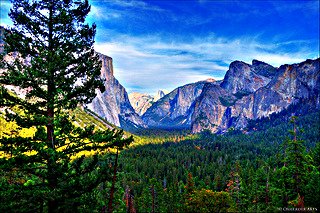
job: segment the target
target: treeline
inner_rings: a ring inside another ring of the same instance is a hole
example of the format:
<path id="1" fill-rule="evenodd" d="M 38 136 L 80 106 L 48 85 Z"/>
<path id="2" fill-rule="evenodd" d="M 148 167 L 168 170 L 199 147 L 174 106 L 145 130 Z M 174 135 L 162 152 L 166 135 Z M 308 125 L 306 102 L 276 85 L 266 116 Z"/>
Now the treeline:
<path id="1" fill-rule="evenodd" d="M 121 153 L 119 161 L 122 173 L 120 185 L 129 191 L 132 204 L 130 208 L 139 212 L 208 212 L 217 211 L 217 207 L 222 211 L 276 211 L 282 208 L 319 208 L 320 198 L 320 147 L 318 142 L 319 138 L 319 112 L 315 112 L 297 119 L 291 122 L 281 123 L 275 127 L 271 127 L 263 131 L 254 131 L 246 134 L 236 131 L 223 135 L 212 135 L 207 132 L 203 133 L 199 138 L 188 139 L 178 142 L 168 142 L 160 144 L 150 144 L 129 149 Z"/>

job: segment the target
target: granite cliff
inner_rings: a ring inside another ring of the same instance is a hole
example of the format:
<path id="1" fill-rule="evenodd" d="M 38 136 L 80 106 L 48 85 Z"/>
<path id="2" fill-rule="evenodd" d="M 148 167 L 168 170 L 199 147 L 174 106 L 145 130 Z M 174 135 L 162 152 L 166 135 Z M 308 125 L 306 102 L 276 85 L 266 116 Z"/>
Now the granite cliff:
<path id="1" fill-rule="evenodd" d="M 207 80 L 189 84 L 179 87 L 163 97 L 156 102 L 143 114 L 142 118 L 145 123 L 151 128 L 179 128 L 189 128 L 191 124 L 191 117 L 194 111 L 194 103 L 197 97 L 199 97 L 202 91 L 204 85 L 208 82 L 219 84 L 212 79 Z"/>
<path id="2" fill-rule="evenodd" d="M 113 75 L 113 71 L 112 58 L 99 53 L 100 60 L 102 61 L 101 75 L 102 79 L 105 79 L 104 86 L 106 91 L 102 93 L 97 88 L 96 92 L 97 96 L 93 100 L 91 103 L 85 106 L 92 111 L 109 122 L 115 125 L 123 128 L 130 129 L 138 127 L 144 127 L 142 119 L 136 114 L 129 101 L 128 95 L 125 89 L 118 81 Z M 10 85 L 5 87 L 16 94 L 23 99 L 28 89 L 23 90 L 13 86 Z M 3 41 L 5 28 L 0 25 L 0 54 L 4 51 L 3 47 L 5 42 Z M 17 53 L 12 53 L 4 56 L 4 60 L 11 61 L 20 55 Z M 0 76 L 6 70 L 0 69 Z M 24 63 L 29 63 L 28 58 L 24 59 Z"/>
<path id="3" fill-rule="evenodd" d="M 308 100 L 304 102 L 317 109 L 320 107 L 319 100 L 320 77 L 319 72 L 319 59 L 315 60 L 309 60 L 297 64 L 289 65 L 284 65 L 276 69 L 262 62 L 253 61 L 252 67 L 242 62 L 239 69 L 239 62 L 231 64 L 225 78 L 219 87 L 210 85 L 206 85 L 202 95 L 196 102 L 195 112 L 194 113 L 191 128 L 194 133 L 203 131 L 205 128 L 213 132 L 223 132 L 232 127 L 239 129 L 246 127 L 249 120 L 255 120 L 259 118 L 266 117 L 273 113 L 279 112 L 285 109 L 292 104 L 296 104 L 302 100 Z M 239 72 L 244 74 L 236 80 L 233 76 L 239 76 Z M 216 93 L 224 89 L 226 94 Z"/>
<path id="4" fill-rule="evenodd" d="M 100 90 L 96 90 L 97 95 L 90 104 L 89 103 L 86 107 L 100 116 L 104 118 L 111 123 L 123 128 L 125 127 L 127 128 L 131 126 L 134 127 L 143 127 L 144 125 L 142 120 L 132 107 L 129 100 L 128 95 L 125 89 L 118 81 L 113 74 L 113 69 L 112 58 L 102 54 L 98 54 L 102 62 L 101 76 L 105 81 L 104 85 L 106 90 L 101 94 Z"/>
<path id="5" fill-rule="evenodd" d="M 212 132 L 224 132 L 231 127 L 238 129 L 245 128 L 249 120 L 254 120 L 264 117 L 268 117 L 270 114 L 279 112 L 287 108 L 292 104 L 296 104 L 302 101 L 307 105 L 316 110 L 320 108 L 319 88 L 320 88 L 319 62 L 320 58 L 290 65 L 283 65 L 278 68 L 257 60 L 253 60 L 251 65 L 240 61 L 232 62 L 222 82 L 208 81 L 199 82 L 179 87 L 151 106 L 142 117 L 144 121 L 149 127 L 158 128 L 190 128 L 193 133 L 201 132 L 206 129 Z"/>

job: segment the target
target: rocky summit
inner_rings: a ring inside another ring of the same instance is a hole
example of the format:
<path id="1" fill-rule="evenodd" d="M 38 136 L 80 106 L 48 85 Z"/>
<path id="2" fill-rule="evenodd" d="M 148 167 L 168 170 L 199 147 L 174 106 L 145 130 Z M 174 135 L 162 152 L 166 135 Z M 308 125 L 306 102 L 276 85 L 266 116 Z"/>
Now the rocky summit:
<path id="1" fill-rule="evenodd" d="M 129 100 L 128 95 L 125 89 L 118 81 L 113 74 L 113 67 L 112 58 L 102 54 L 98 54 L 102 62 L 101 75 L 102 78 L 105 79 L 104 85 L 106 90 L 102 93 L 97 88 L 96 93 L 97 95 L 90 104 L 89 103 L 86 107 L 111 123 L 117 126 L 127 129 L 130 127 L 143 127 L 144 125 L 142 120 L 132 107 Z"/>
<path id="2" fill-rule="evenodd" d="M 152 105 L 143 116 L 143 120 L 149 127 L 158 128 L 190 128 L 195 133 L 208 130 L 214 133 L 220 132 L 224 132 L 230 127 L 241 129 L 247 126 L 249 120 L 255 120 L 263 117 L 267 117 L 273 113 L 278 113 L 292 105 L 302 102 L 314 109 L 320 109 L 320 103 L 319 90 L 320 86 L 319 63 L 320 59 L 316 59 L 290 65 L 283 65 L 278 68 L 257 60 L 253 60 L 251 65 L 240 61 L 236 61 L 231 63 L 225 77 L 221 82 L 209 80 L 186 85 L 176 89 Z"/>

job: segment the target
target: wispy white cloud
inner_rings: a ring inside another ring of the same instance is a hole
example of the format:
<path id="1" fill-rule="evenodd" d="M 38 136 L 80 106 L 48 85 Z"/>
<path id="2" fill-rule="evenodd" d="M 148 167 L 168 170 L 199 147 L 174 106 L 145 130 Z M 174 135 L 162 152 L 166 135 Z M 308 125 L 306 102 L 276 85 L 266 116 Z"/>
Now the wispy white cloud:
<path id="1" fill-rule="evenodd" d="M 119 11 L 115 10 L 108 9 L 108 11 L 103 7 L 98 6 L 94 5 L 91 5 L 91 10 L 89 14 L 88 18 L 92 18 L 94 20 L 105 20 L 116 19 L 121 17 L 121 13 Z"/>
<path id="2" fill-rule="evenodd" d="M 157 11 L 163 11 L 163 9 L 159 7 L 151 5 L 146 2 L 137 0 L 106 0 L 106 2 L 110 2 L 111 4 L 116 5 L 123 7 L 130 8 L 136 8 L 144 10 Z"/>
<path id="3" fill-rule="evenodd" d="M 129 8 L 142 10 L 155 11 L 163 11 L 163 9 L 159 7 L 149 4 L 146 2 L 139 0 L 106 0 L 102 1 L 93 0 L 89 1 L 95 5 L 96 5 L 102 2 L 103 2 L 105 6 L 106 3 L 112 6 L 115 6 L 123 8 Z"/>
<path id="4" fill-rule="evenodd" d="M 208 78 L 222 79 L 230 63 L 235 60 L 241 60 L 248 63 L 255 59 L 267 62 L 274 66 L 279 66 L 283 64 L 288 64 L 300 62 L 306 59 L 306 57 L 316 57 L 309 54 L 308 49 L 304 46 L 309 41 L 288 41 L 300 47 L 296 52 L 290 52 L 282 49 L 282 45 L 287 45 L 279 43 L 264 44 L 257 42 L 254 38 L 241 38 L 233 40 L 211 36 L 204 38 L 196 38 L 187 43 L 173 41 L 169 42 L 162 41 L 160 37 L 156 36 L 140 37 L 134 37 L 126 35 L 115 35 L 116 40 L 112 40 L 104 43 L 97 43 L 95 47 L 97 51 L 107 55 L 113 57 L 115 69 L 115 75 L 123 85 L 127 88 L 129 92 L 134 91 L 154 93 L 161 88 L 165 88 L 171 90 L 179 86 L 189 83 L 207 79 Z"/>
<path id="5" fill-rule="evenodd" d="M 282 4 L 281 1 L 270 1 L 270 2 L 273 6 L 274 9 L 279 13 L 288 12 L 292 12 L 296 11 L 309 13 L 310 11 L 315 12 L 319 14 L 319 4 L 320 6 L 319 0 L 307 0 L 305 1 L 289 1 L 285 3 L 287 4 Z"/>
<path id="6" fill-rule="evenodd" d="M 10 1 L 3 0 L 3 1 L 1 0 L 0 3 L 0 25 L 5 27 L 12 26 L 13 24 L 13 23 L 8 15 L 9 12 L 11 7 L 12 7 L 12 3 L 11 5 Z"/>

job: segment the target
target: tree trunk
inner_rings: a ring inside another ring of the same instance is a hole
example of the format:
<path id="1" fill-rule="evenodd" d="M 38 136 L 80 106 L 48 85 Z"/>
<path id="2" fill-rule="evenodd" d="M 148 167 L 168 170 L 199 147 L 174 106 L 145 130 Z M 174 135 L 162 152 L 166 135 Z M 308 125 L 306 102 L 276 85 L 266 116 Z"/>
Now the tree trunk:
<path id="1" fill-rule="evenodd" d="M 118 152 L 118 147 L 117 149 L 115 163 L 113 173 L 112 185 L 110 191 L 110 196 L 108 204 L 108 213 L 112 213 L 113 212 L 113 208 L 112 203 L 113 205 L 113 200 L 115 188 L 116 179 L 118 162 L 118 157 L 119 153 Z"/>
<path id="2" fill-rule="evenodd" d="M 47 148 L 51 147 L 54 151 L 55 148 L 54 129 L 53 121 L 54 123 L 54 95 L 55 91 L 54 78 L 54 67 L 52 62 L 53 58 L 54 51 L 53 42 L 53 22 L 54 2 L 55 1 L 51 0 L 49 8 L 49 17 L 48 28 L 49 32 L 48 37 L 48 49 L 49 54 L 47 59 L 48 63 L 48 73 L 49 73 L 47 81 L 48 88 L 47 93 L 48 91 L 47 100 L 47 120 L 48 118 L 47 125 Z M 56 157 L 52 151 L 53 156 L 48 156 L 47 162 L 48 172 L 48 183 L 49 187 L 52 191 L 56 188 L 58 183 L 57 179 L 56 168 L 55 170 L 56 164 Z M 48 213 L 56 212 L 58 208 L 58 204 L 55 198 L 51 197 L 48 201 Z"/>

